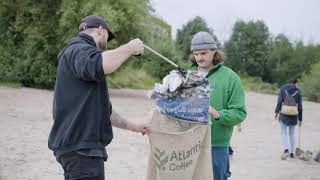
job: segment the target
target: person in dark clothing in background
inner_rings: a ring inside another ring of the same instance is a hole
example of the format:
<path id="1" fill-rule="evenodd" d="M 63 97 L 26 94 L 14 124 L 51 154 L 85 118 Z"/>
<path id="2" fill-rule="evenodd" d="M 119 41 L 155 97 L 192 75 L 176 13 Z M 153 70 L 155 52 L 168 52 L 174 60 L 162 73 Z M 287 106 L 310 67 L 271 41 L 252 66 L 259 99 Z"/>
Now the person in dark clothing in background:
<path id="1" fill-rule="evenodd" d="M 230 145 L 228 150 L 229 152 L 229 156 L 233 157 L 231 156 L 233 156 L 233 152 L 234 152 L 231 146 Z"/>
<path id="2" fill-rule="evenodd" d="M 101 17 L 92 15 L 84 18 L 79 25 L 79 34 L 70 40 L 66 47 L 58 54 L 58 65 L 56 81 L 54 90 L 53 109 L 53 116 L 54 122 L 49 137 L 48 146 L 53 152 L 57 160 L 61 165 L 64 170 L 64 175 L 66 180 L 76 179 L 87 180 L 103 180 L 105 176 L 104 167 L 104 163 L 107 159 L 107 153 L 105 148 L 111 141 L 113 137 L 112 126 L 144 134 L 147 132 L 148 124 L 135 124 L 124 119 L 113 110 L 109 99 L 108 88 L 105 76 L 115 71 L 132 55 L 136 55 L 143 54 L 144 50 L 143 43 L 140 39 L 134 39 L 127 43 L 113 50 L 107 50 L 107 42 L 116 37 Z"/>
<path id="3" fill-rule="evenodd" d="M 297 79 L 291 79 L 288 84 L 284 85 L 280 88 L 277 104 L 275 111 L 275 119 L 280 122 L 281 128 L 281 135 L 282 145 L 284 149 L 284 153 L 282 154 L 281 159 L 284 160 L 289 157 L 294 158 L 295 144 L 295 127 L 298 123 L 299 127 L 302 125 L 302 96 L 300 90 L 296 87 Z M 283 111 L 284 101 L 286 100 L 287 96 L 292 96 L 296 104 L 297 108 L 297 113 L 294 115 L 285 115 L 287 114 Z"/>

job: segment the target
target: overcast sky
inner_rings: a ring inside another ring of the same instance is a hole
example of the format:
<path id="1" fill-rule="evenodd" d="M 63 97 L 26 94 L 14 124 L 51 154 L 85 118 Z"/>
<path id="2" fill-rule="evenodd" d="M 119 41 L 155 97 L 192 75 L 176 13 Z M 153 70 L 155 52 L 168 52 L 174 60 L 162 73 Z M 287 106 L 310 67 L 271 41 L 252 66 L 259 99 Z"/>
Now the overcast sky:
<path id="1" fill-rule="evenodd" d="M 197 16 L 205 18 L 209 26 L 214 29 L 214 33 L 218 36 L 219 41 L 223 42 L 228 39 L 231 33 L 234 22 L 239 19 L 247 21 L 252 20 L 263 20 L 266 24 L 273 35 L 283 33 L 292 40 L 299 40 L 301 39 L 306 43 L 320 44 L 320 0 L 219 0 L 155 0 L 151 0 L 152 7 L 156 10 L 156 14 L 172 26 L 173 37 L 175 38 L 176 30 L 181 28 L 189 20 Z"/>

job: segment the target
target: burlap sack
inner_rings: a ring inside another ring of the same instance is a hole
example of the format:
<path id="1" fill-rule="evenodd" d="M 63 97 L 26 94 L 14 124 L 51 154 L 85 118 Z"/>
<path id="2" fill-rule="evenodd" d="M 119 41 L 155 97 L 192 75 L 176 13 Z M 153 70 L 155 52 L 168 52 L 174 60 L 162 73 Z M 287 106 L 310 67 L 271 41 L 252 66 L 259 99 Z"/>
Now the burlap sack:
<path id="1" fill-rule="evenodd" d="M 153 114 L 149 136 L 151 148 L 148 165 L 147 176 L 146 180 L 212 180 L 213 178 L 211 154 L 211 130 L 210 125 L 202 125 L 186 123 L 182 123 L 173 119 L 167 117 L 163 115 L 156 109 Z"/>

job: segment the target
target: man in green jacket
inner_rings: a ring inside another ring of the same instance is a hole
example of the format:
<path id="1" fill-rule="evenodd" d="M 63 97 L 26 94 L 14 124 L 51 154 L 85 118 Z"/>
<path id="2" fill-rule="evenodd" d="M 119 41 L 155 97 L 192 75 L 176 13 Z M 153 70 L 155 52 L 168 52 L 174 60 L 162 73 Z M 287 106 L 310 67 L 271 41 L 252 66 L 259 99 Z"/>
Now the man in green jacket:
<path id="1" fill-rule="evenodd" d="M 210 103 L 209 112 L 211 117 L 212 127 L 211 141 L 212 145 L 212 157 L 214 180 L 225 180 L 232 175 L 229 169 L 229 155 L 228 150 L 234 126 L 242 122 L 246 118 L 245 97 L 244 90 L 239 77 L 236 73 L 229 68 L 223 65 L 223 53 L 217 49 L 217 45 L 213 37 L 208 32 L 199 32 L 193 36 L 191 43 L 191 48 L 194 58 L 194 63 L 191 69 L 197 71 L 208 78 L 211 88 Z"/>

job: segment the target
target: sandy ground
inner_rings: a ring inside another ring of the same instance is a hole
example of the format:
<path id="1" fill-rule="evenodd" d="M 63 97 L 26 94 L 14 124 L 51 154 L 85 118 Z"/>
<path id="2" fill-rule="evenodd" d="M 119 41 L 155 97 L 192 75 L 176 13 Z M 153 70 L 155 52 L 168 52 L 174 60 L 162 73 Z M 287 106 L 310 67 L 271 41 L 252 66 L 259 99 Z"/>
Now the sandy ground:
<path id="1" fill-rule="evenodd" d="M 47 147 L 47 141 L 52 122 L 51 112 L 52 108 L 52 91 L 23 88 L 16 89 L 0 87 L 0 180 L 52 180 L 63 179 L 62 170 Z M 280 160 L 282 149 L 280 143 L 280 125 L 273 120 L 276 96 L 247 92 L 247 101 L 248 116 L 242 127 L 242 133 L 234 131 L 232 142 L 235 153 L 231 160 L 232 180 L 316 180 L 320 180 L 320 163 L 314 162 L 305 162 L 298 159 Z M 149 146 L 147 137 L 114 128 L 114 139 L 107 149 L 110 157 L 106 165 L 106 179 L 117 180 L 144 180 L 145 178 Z M 111 100 L 115 109 L 125 117 L 132 121 L 139 122 L 149 121 L 152 102 L 145 97 L 145 91 L 121 90 L 113 90 Z M 314 151 L 320 148 L 320 104 L 309 102 L 304 102 L 304 122 L 301 132 L 301 148 Z"/>

